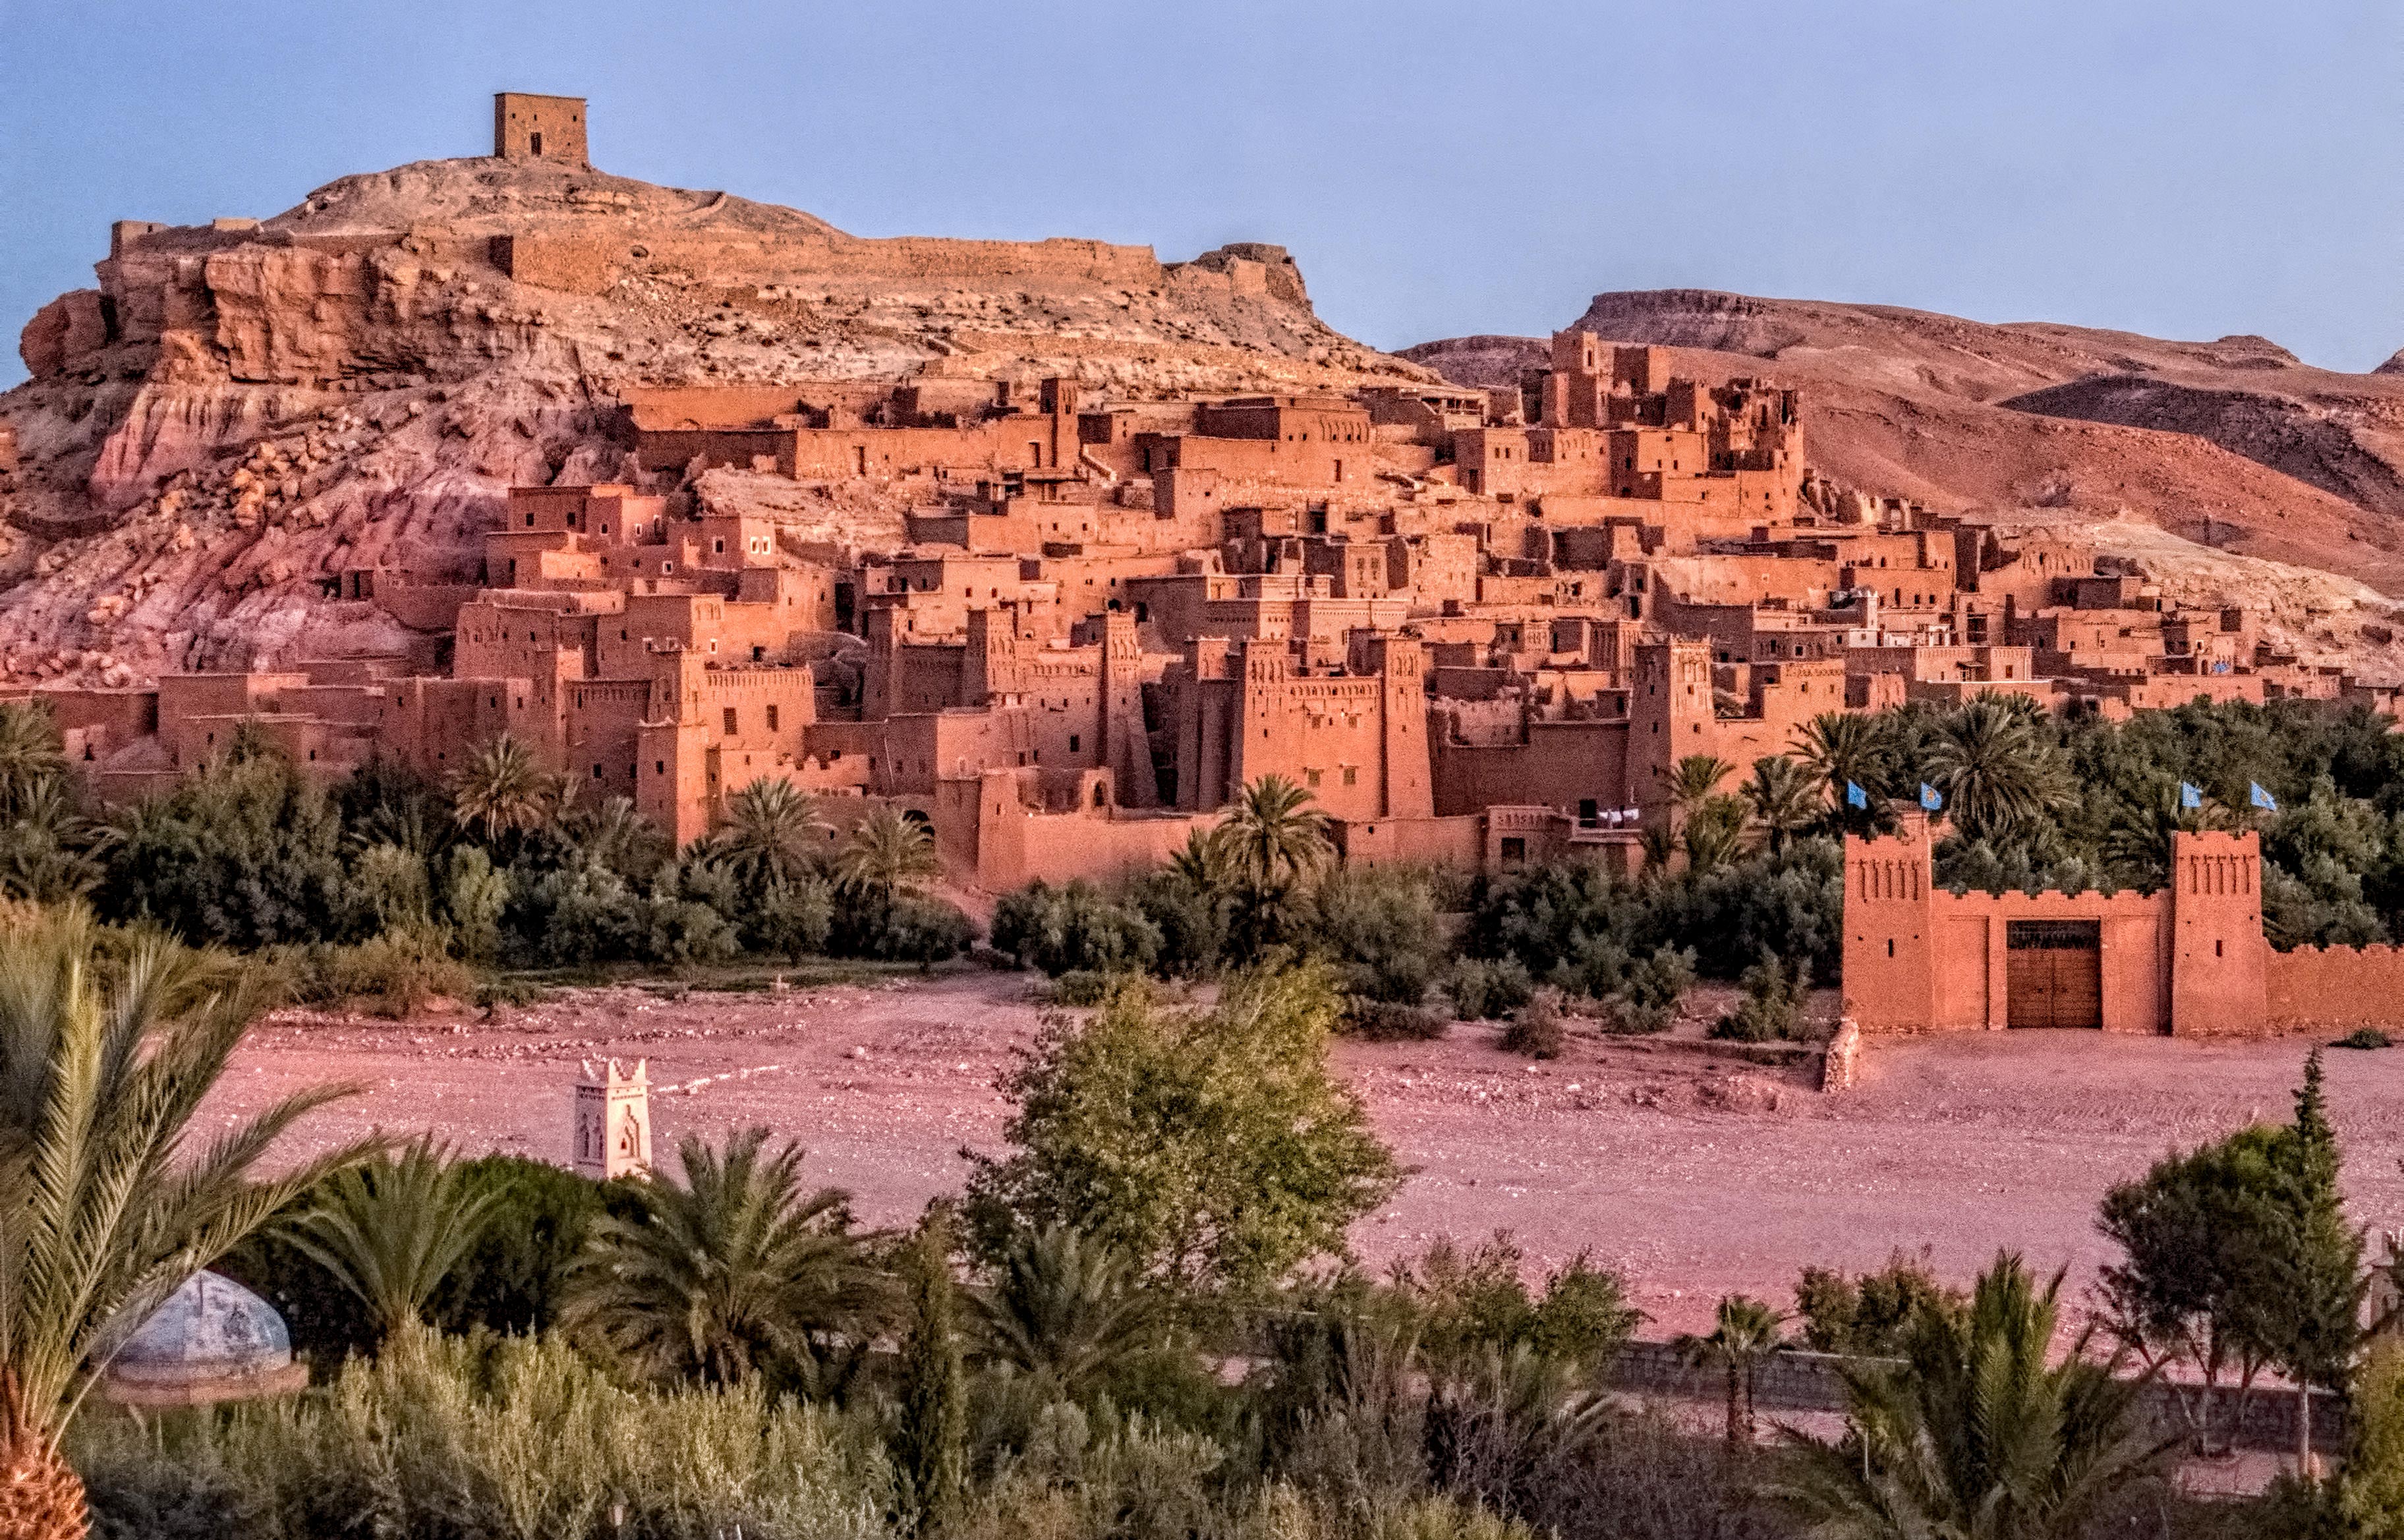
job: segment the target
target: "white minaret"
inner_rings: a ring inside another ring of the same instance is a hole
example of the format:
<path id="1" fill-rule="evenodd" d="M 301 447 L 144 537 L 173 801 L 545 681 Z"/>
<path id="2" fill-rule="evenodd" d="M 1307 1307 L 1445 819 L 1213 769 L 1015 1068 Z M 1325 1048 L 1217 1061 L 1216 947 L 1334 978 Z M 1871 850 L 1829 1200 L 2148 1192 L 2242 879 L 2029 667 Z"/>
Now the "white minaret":
<path id="1" fill-rule="evenodd" d="M 578 1174 L 600 1180 L 649 1172 L 650 1165 L 650 1126 L 648 1104 L 647 1060 L 639 1060 L 629 1073 L 612 1057 L 597 1071 L 590 1062 L 582 1063 L 582 1077 L 574 1087 L 572 1168 Z"/>

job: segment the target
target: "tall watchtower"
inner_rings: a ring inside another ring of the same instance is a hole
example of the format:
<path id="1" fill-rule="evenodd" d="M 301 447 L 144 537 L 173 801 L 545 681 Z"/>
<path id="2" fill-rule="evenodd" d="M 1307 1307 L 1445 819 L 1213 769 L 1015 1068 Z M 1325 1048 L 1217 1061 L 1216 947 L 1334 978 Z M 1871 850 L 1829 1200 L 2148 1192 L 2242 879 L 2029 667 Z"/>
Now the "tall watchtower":
<path id="1" fill-rule="evenodd" d="M 509 160 L 544 160 L 580 167 L 589 167 L 585 98 L 514 92 L 496 93 L 494 157 Z"/>

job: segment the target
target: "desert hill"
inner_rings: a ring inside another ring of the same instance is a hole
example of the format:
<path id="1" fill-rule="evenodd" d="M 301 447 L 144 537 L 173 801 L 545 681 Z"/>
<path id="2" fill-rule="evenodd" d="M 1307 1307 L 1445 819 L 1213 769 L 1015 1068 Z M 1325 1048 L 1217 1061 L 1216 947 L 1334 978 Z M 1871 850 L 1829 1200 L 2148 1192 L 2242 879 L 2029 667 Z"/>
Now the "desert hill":
<path id="1" fill-rule="evenodd" d="M 473 159 L 421 162 L 330 183 L 275 217 L 185 228 L 119 226 L 94 288 L 60 297 L 25 325 L 20 348 L 34 379 L 0 397 L 0 677 L 135 679 L 165 670 L 274 666 L 304 656 L 404 651 L 421 643 L 373 606 L 328 593 L 342 570 L 412 555 L 471 559 L 508 484 L 611 479 L 631 469 L 605 428 L 616 392 L 631 385 L 759 384 L 904 376 L 1033 380 L 1057 372 L 1115 396 L 1333 387 L 1427 373 L 1347 339 L 1316 318 L 1300 273 L 1280 247 L 1234 245 L 1184 262 L 1161 262 L 1149 248 L 1076 239 L 1019 243 L 853 237 L 807 214 L 714 192 L 661 188 L 554 161 Z M 817 514 L 832 525 L 899 526 L 872 488 L 824 493 Z"/>
<path id="2" fill-rule="evenodd" d="M 1806 390 L 1809 455 L 1816 467 L 1843 483 L 1911 497 L 1943 511 L 1979 510 L 2089 523 L 2126 514 L 2201 545 L 2358 578 L 2391 595 L 2404 591 L 2404 373 L 2343 374 L 2312 368 L 2261 337 L 2187 343 L 2042 323 L 1990 325 L 1914 310 L 1676 290 L 1600 294 L 1574 322 L 1609 339 L 1686 349 L 1680 371 L 1712 378 L 1749 374 Z M 1542 339 L 1476 336 L 1424 343 L 1402 353 L 1463 384 L 1506 386 L 1542 357 Z"/>

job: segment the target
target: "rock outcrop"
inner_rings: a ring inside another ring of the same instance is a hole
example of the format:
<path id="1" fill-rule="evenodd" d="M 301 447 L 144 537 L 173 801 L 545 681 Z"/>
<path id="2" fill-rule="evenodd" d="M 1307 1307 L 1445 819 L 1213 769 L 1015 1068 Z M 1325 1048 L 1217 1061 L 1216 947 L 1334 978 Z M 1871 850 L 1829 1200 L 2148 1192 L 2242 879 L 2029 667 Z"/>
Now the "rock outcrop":
<path id="1" fill-rule="evenodd" d="M 0 464 L 0 669 L 12 676 L 141 679 L 163 670 L 271 666 L 304 656 L 402 651 L 424 644 L 376 604 L 343 596 L 343 572 L 396 565 L 471 574 L 483 529 L 509 484 L 637 476 L 610 426 L 619 390 L 634 385 L 775 384 L 903 376 L 1034 379 L 1057 372 L 1110 395 L 1338 387 L 1427 372 L 1344 338 L 1316 318 L 1297 268 L 1280 246 L 1240 245 L 1166 264 L 1149 249 L 1075 239 L 1023 243 L 857 238 L 804 213 L 717 193 L 667 189 L 550 161 L 427 161 L 334 182 L 275 218 L 187 228 L 120 226 L 96 288 L 65 294 L 32 317 L 19 345 L 33 380 L 0 397 L 0 442 L 14 441 L 14 465 Z M 824 500 L 866 530 L 899 529 L 898 511 L 864 486 Z"/>

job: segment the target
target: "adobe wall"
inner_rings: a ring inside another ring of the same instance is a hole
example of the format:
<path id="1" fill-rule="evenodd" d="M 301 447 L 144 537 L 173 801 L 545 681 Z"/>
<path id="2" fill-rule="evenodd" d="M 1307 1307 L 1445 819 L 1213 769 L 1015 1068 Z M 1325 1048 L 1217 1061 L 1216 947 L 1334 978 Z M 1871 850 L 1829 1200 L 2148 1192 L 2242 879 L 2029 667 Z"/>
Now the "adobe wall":
<path id="1" fill-rule="evenodd" d="M 2386 945 L 2355 948 L 2301 946 L 2287 952 L 2270 952 L 2266 958 L 2267 1019 L 2273 1029 L 2284 1031 L 2345 1029 L 2365 1026 L 2394 1028 L 2404 1023 L 2404 951 Z"/>
<path id="2" fill-rule="evenodd" d="M 1846 838 L 1842 1012 L 1867 1031 L 2002 1029 L 2011 1022 L 2008 929 L 2015 920 L 2095 921 L 2099 939 L 2100 1025 L 2104 1030 L 2187 1036 L 2259 1035 L 2280 1029 L 2266 994 L 2266 976 L 2287 973 L 2299 992 L 2319 987 L 2304 966 L 2289 971 L 2273 959 L 2260 926 L 2258 837 L 2253 833 L 2174 833 L 2170 884 L 2158 893 L 1950 893 L 1933 885 L 1931 849 L 1936 835 L 1923 813 L 1905 813 L 1892 835 Z"/>
<path id="3" fill-rule="evenodd" d="M 1486 819 L 1482 812 L 1447 817 L 1381 819 L 1371 820 L 1332 819 L 1332 833 L 1337 852 L 1346 865 L 1442 864 L 1472 872 L 1480 868 L 1485 858 Z"/>

